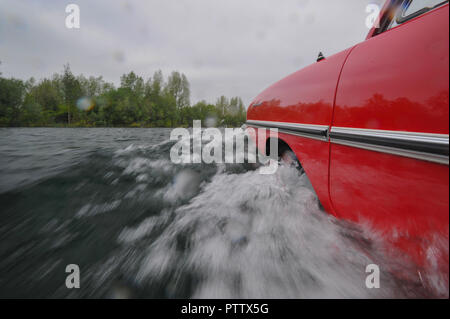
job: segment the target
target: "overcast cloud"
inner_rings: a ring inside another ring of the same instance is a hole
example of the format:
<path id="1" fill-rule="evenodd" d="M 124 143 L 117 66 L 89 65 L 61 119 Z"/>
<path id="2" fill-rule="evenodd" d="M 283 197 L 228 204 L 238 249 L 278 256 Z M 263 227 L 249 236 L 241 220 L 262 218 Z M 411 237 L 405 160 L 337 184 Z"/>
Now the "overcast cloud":
<path id="1" fill-rule="evenodd" d="M 191 102 L 203 99 L 212 102 L 221 95 L 242 97 L 246 105 L 262 90 L 275 81 L 315 61 L 320 50 L 328 56 L 364 40 L 368 30 L 365 24 L 367 3 L 381 4 L 383 0 L 158 0 L 148 1 L 74 0 L 70 1 L 42 0 L 0 0 L 0 71 L 5 76 L 26 79 L 32 76 L 39 80 L 61 71 L 65 63 L 69 62 L 74 73 L 94 76 L 103 75 L 106 80 L 118 84 L 121 75 L 132 70 L 146 79 L 160 68 L 166 77 L 172 69 L 185 73 L 191 84 Z M 70 3 L 78 4 L 81 12 L 81 29 L 67 29 L 65 25 L 65 6 Z"/>

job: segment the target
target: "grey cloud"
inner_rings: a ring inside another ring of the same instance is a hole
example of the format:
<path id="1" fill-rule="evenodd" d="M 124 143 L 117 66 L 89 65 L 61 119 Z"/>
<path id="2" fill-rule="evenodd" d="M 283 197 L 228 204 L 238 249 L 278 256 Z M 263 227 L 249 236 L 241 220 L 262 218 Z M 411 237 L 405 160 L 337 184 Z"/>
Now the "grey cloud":
<path id="1" fill-rule="evenodd" d="M 380 3 L 383 1 L 357 0 L 282 0 L 182 0 L 126 1 L 88 0 L 72 1 L 81 7 L 81 29 L 65 29 L 65 1 L 31 1 L 3 0 L 0 4 L 0 48 L 1 72 L 6 76 L 43 78 L 61 70 L 64 63 L 69 62 L 74 72 L 89 75 L 103 75 L 105 79 L 117 84 L 121 74 L 132 70 L 145 77 L 151 76 L 155 70 L 162 69 L 166 75 L 172 70 L 178 70 L 186 74 L 191 83 L 193 102 L 203 99 L 210 101 L 223 94 L 228 96 L 239 95 L 247 103 L 263 89 L 283 77 L 313 62 L 320 50 L 329 56 L 363 40 L 368 30 L 365 25 L 366 13 L 365 8 L 368 3 Z"/>

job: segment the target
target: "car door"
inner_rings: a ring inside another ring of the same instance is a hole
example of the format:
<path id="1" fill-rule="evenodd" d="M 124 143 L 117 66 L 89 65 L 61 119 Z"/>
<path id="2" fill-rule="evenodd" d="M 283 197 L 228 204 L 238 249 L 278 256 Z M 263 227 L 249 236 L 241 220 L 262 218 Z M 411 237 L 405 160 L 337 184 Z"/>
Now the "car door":
<path id="1" fill-rule="evenodd" d="M 396 10 L 393 18 L 382 33 L 373 36 L 354 48 L 343 69 L 338 87 L 331 131 L 330 194 L 333 207 L 338 216 L 356 221 L 363 222 L 411 253 L 416 260 L 424 262 L 425 250 L 435 245 L 440 245 L 447 250 L 446 262 L 448 267 L 449 191 L 449 142 L 449 7 L 447 2 L 428 0 L 405 0 Z M 434 258 L 446 258 L 441 255 Z"/>

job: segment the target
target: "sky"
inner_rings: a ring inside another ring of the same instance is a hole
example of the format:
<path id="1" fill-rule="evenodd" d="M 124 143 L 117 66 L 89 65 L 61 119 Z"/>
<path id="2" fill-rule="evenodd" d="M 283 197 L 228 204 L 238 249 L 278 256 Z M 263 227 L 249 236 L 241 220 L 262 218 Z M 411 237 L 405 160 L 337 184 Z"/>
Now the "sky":
<path id="1" fill-rule="evenodd" d="M 284 77 L 314 62 L 320 50 L 327 56 L 337 53 L 364 40 L 369 30 L 366 25 L 368 3 L 382 5 L 383 0 L 135 0 L 119 0 L 0 0 L 0 71 L 4 77 L 14 77 L 26 80 L 32 76 L 38 80 L 62 71 L 64 64 L 69 63 L 74 74 L 83 74 L 87 76 L 103 76 L 106 81 L 120 84 L 120 75 L 133 71 L 146 79 L 160 68 L 166 78 L 174 70 L 185 73 L 191 85 L 191 103 L 203 100 L 214 103 L 220 95 L 241 97 L 246 105 L 265 88 Z M 66 16 L 65 7 L 71 3 L 77 4 L 80 9 L 80 29 L 68 29 L 65 24 Z"/>

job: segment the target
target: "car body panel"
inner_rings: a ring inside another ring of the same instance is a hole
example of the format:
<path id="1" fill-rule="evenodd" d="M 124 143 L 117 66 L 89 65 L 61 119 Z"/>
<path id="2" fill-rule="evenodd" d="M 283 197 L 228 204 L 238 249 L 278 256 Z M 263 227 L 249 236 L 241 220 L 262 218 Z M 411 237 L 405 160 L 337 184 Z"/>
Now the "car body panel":
<path id="1" fill-rule="evenodd" d="M 385 32 L 366 41 L 354 48 L 343 70 L 336 98 L 335 115 L 332 126 L 403 131 L 449 134 L 449 110 L 448 106 L 449 92 L 448 82 L 449 70 L 449 34 L 448 9 L 447 5 L 413 21 Z"/>
<path id="2" fill-rule="evenodd" d="M 247 114 L 247 120 L 269 120 L 275 122 L 292 122 L 317 125 L 330 125 L 333 113 L 333 109 L 336 87 L 345 60 L 351 51 L 351 48 L 305 68 L 276 83 L 258 95 L 248 109 Z M 280 133 L 280 137 L 293 149 L 305 169 L 322 204 L 329 212 L 334 213 L 329 200 L 328 179 L 329 157 L 329 143 L 287 134 Z M 259 150 L 265 154 L 265 142 L 257 145 Z"/>
<path id="3" fill-rule="evenodd" d="M 298 71 L 273 85 L 258 95 L 250 105 L 247 114 L 247 123 L 254 127 L 282 127 L 277 137 L 286 142 L 298 157 L 326 211 L 340 218 L 363 223 L 384 236 L 386 240 L 400 248 L 420 266 L 438 261 L 445 268 L 448 276 L 449 194 L 448 136 L 449 132 L 449 3 L 377 35 L 373 28 L 366 40 L 355 46 Z M 321 135 L 309 135 L 310 125 L 328 127 L 326 138 Z M 265 152 L 266 140 L 257 139 L 259 151 Z M 389 5 L 384 5 L 383 14 L 388 14 Z"/>
<path id="4" fill-rule="evenodd" d="M 432 133 L 442 137 L 449 133 L 449 41 L 448 4 L 414 20 L 369 39 L 356 47 L 351 53 L 343 69 L 338 88 L 332 126 L 401 132 Z M 422 251 L 417 247 L 412 253 L 417 262 L 421 260 L 433 236 L 440 236 L 448 239 L 449 215 L 449 169 L 446 165 L 332 143 L 331 147 L 330 190 L 334 209 L 340 217 L 356 221 L 364 220 L 370 223 L 374 229 L 398 238 L 409 237 L 415 242 L 421 241 Z"/>
<path id="5" fill-rule="evenodd" d="M 268 120 L 278 122 L 292 122 L 321 125 L 330 125 L 332 116 L 335 94 L 339 76 L 344 62 L 351 50 L 352 49 L 348 49 L 333 56 L 305 68 L 288 76 L 282 80 L 269 87 L 256 97 L 247 110 L 247 119 L 258 120 Z"/>

